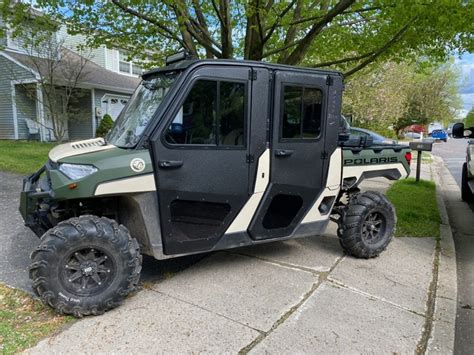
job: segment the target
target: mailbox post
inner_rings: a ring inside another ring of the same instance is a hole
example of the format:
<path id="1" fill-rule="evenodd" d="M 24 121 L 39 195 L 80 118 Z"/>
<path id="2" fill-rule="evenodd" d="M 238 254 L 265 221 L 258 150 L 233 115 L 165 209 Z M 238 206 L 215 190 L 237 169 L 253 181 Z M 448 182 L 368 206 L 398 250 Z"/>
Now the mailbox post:
<path id="1" fill-rule="evenodd" d="M 417 160 L 416 177 L 416 181 L 420 181 L 420 174 L 421 166 L 422 152 L 425 151 L 432 151 L 432 149 L 433 141 L 418 141 L 414 142 L 409 142 L 410 149 L 414 150 L 412 151 L 417 151 Z"/>

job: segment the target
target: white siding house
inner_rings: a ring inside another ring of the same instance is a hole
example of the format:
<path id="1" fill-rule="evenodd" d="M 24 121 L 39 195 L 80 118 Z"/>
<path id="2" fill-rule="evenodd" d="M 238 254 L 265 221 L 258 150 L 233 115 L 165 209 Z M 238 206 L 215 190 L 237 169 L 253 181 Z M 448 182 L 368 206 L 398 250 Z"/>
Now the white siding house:
<path id="1" fill-rule="evenodd" d="M 99 47 L 87 51 L 87 63 L 84 70 L 87 74 L 78 85 L 85 93 L 76 104 L 81 108 L 82 119 L 68 122 L 67 139 L 74 140 L 94 137 L 96 128 L 104 114 L 109 114 L 115 120 L 140 81 L 141 67 L 131 62 L 126 61 L 126 54 L 118 50 Z M 26 123 L 28 119 L 37 122 L 41 125 L 39 139 L 46 141 L 55 138 L 51 133 L 51 124 L 40 101 L 27 96 L 23 89 L 26 84 L 37 87 L 37 95 L 42 95 L 38 80 L 38 74 L 31 64 L 31 57 L 22 46 L 22 42 L 11 38 L 7 32 L 6 38 L 0 38 L 0 46 L 4 46 L 0 53 L 0 139 L 30 139 L 29 131 Z M 71 58 L 75 60 L 80 57 L 78 46 L 84 43 L 85 38 L 80 35 L 69 35 L 63 27 L 55 35 L 58 40 L 64 41 L 64 46 Z"/>

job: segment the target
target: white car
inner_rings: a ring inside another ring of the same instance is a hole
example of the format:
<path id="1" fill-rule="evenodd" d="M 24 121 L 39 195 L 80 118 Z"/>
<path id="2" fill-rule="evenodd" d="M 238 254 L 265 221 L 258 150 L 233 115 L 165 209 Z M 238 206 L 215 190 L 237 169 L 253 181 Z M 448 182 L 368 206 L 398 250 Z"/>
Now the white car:
<path id="1" fill-rule="evenodd" d="M 416 132 L 406 132 L 403 134 L 404 138 L 419 139 L 421 138 L 421 134 Z"/>

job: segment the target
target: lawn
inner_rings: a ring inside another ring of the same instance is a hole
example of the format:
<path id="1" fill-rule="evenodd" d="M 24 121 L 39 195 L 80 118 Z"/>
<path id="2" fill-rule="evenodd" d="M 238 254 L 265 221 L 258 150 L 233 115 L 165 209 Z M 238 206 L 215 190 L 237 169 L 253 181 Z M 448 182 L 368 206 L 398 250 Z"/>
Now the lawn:
<path id="1" fill-rule="evenodd" d="M 40 168 L 47 160 L 49 150 L 56 144 L 52 143 L 29 142 L 23 141 L 12 141 L 2 140 L 0 143 L 0 170 L 26 175 L 34 172 Z"/>
<path id="2" fill-rule="evenodd" d="M 433 182 L 422 180 L 416 183 L 415 179 L 410 178 L 405 180 L 400 180 L 394 183 L 387 192 L 387 196 L 396 209 L 398 219 L 396 236 L 401 237 L 409 236 L 412 237 L 434 237 L 439 238 L 439 225 L 441 221 L 438 209 L 436 197 L 436 187 Z"/>
<path id="3" fill-rule="evenodd" d="M 31 297 L 22 291 L 12 289 L 0 283 L 0 353 L 5 354 L 12 354 L 17 353 L 36 344 L 41 339 L 57 332 L 67 324 L 75 320 L 72 317 L 60 316 L 51 309 L 43 305 L 40 301 L 32 299 Z"/>

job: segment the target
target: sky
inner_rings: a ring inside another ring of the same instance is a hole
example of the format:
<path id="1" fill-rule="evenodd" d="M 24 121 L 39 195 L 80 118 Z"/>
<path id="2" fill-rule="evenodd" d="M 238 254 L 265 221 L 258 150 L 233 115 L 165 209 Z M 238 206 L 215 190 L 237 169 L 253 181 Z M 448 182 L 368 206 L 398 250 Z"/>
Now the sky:
<path id="1" fill-rule="evenodd" d="M 459 58 L 455 58 L 455 63 L 459 68 L 461 72 L 461 78 L 460 93 L 463 103 L 463 109 L 459 115 L 460 118 L 464 118 L 469 110 L 474 106 L 474 53 L 467 53 L 469 54 L 464 54 Z"/>

